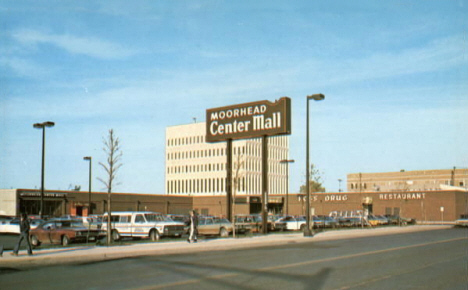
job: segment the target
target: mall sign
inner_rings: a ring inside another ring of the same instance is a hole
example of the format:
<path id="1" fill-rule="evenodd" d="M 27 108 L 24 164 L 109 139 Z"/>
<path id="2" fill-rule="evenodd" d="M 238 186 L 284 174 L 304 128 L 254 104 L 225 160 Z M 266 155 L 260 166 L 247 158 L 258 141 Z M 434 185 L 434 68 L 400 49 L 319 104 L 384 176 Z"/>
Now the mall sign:
<path id="1" fill-rule="evenodd" d="M 245 139 L 266 136 L 270 136 L 287 134 L 291 134 L 291 100 L 287 97 L 283 97 L 273 103 L 267 100 L 223 107 L 208 109 L 206 112 L 206 142 L 215 142 L 238 139 Z"/>

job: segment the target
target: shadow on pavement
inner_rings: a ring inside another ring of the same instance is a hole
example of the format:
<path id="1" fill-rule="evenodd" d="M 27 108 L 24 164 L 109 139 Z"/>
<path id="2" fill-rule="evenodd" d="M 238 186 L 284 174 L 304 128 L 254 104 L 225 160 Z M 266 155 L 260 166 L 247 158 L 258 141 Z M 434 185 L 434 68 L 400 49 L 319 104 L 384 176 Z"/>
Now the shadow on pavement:
<path id="1" fill-rule="evenodd" d="M 321 289 L 332 271 L 332 268 L 322 268 L 319 272 L 308 275 L 300 274 L 291 274 L 268 269 L 249 269 L 216 265 L 211 265 L 195 263 L 181 262 L 162 260 L 154 260 L 154 262 L 161 263 L 171 272 L 180 274 L 192 280 L 181 281 L 180 285 L 186 285 L 202 283 L 208 283 L 215 287 L 237 289 L 258 289 L 258 285 L 249 285 L 255 280 L 262 278 L 266 278 L 272 280 L 282 280 L 290 284 L 294 283 L 301 284 L 303 289 Z M 197 274 L 193 270 L 197 271 L 204 270 L 208 270 L 208 273 L 215 271 L 220 272 L 226 272 L 217 275 L 209 274 Z M 252 277 L 248 279 L 243 278 L 242 281 L 236 282 L 234 278 L 241 275 Z M 297 286 L 293 287 L 296 289 L 302 288 Z"/>

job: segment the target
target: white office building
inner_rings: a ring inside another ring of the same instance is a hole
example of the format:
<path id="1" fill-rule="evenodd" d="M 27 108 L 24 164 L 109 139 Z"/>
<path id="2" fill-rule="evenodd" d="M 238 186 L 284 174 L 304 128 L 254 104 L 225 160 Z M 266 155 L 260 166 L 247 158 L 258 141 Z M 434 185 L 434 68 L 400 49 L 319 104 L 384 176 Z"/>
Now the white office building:
<path id="1" fill-rule="evenodd" d="M 226 181 L 227 173 L 226 169 L 227 159 L 226 153 L 227 142 L 211 143 L 205 143 L 206 123 L 193 123 L 185 125 L 174 126 L 166 128 L 166 177 L 165 194 L 176 195 L 213 196 L 226 194 Z M 232 141 L 232 176 L 234 188 L 233 193 L 237 196 L 246 195 L 250 196 L 255 195 L 261 196 L 262 186 L 262 138 Z M 289 136 L 274 136 L 268 138 L 268 194 L 285 194 L 287 190 L 287 167 L 285 163 L 280 163 L 281 160 L 288 159 L 289 147 Z"/>

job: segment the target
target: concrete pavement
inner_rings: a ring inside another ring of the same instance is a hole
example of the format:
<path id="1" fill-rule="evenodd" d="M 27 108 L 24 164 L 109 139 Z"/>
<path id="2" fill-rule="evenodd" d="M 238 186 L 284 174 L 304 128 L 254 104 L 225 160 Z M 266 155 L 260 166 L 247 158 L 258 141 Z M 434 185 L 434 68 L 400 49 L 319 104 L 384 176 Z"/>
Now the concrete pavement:
<path id="1" fill-rule="evenodd" d="M 0 272 L 2 269 L 21 268 L 32 268 L 40 266 L 47 266 L 61 264 L 73 264 L 86 263 L 107 260 L 134 257 L 138 256 L 178 254 L 208 251 L 221 251 L 237 249 L 258 247 L 331 240 L 357 238 L 371 236 L 401 234 L 419 231 L 437 230 L 450 228 L 453 226 L 441 225 L 414 225 L 416 226 L 396 227 L 390 227 L 341 230 L 318 232 L 312 237 L 304 237 L 302 233 L 278 233 L 261 236 L 244 237 L 240 238 L 210 239 L 199 240 L 199 242 L 189 244 L 186 240 L 149 243 L 137 243 L 126 245 L 110 246 L 74 247 L 43 249 L 34 249 L 34 256 L 28 256 L 26 250 L 21 250 L 19 256 L 16 257 L 11 255 L 11 251 L 6 251 L 0 259 Z"/>

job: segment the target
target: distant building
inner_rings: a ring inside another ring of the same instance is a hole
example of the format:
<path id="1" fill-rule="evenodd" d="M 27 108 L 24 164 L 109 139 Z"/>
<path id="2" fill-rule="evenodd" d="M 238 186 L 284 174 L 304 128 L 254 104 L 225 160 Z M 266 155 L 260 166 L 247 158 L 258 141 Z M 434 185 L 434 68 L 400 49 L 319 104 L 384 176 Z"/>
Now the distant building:
<path id="1" fill-rule="evenodd" d="M 436 191 L 441 190 L 443 186 L 452 186 L 466 188 L 468 181 L 468 169 L 457 169 L 430 170 L 406 171 L 402 170 L 398 172 L 364 173 L 356 173 L 348 174 L 347 179 L 347 192 L 401 192 L 424 191 Z"/>
<path id="2" fill-rule="evenodd" d="M 195 123 L 184 125 L 174 126 L 166 128 L 166 140 L 165 193 L 172 195 L 207 196 L 213 196 L 226 195 L 227 162 L 226 149 L 226 142 L 212 143 L 205 142 L 206 128 L 206 123 Z M 232 172 L 232 177 L 237 180 L 236 196 L 261 196 L 262 185 L 261 181 L 262 171 L 262 138 L 233 141 Z M 288 158 L 289 148 L 289 138 L 285 136 L 268 137 L 268 162 L 269 194 L 285 194 L 287 183 L 287 166 L 279 162 Z"/>

